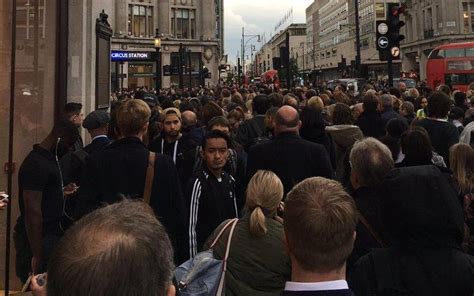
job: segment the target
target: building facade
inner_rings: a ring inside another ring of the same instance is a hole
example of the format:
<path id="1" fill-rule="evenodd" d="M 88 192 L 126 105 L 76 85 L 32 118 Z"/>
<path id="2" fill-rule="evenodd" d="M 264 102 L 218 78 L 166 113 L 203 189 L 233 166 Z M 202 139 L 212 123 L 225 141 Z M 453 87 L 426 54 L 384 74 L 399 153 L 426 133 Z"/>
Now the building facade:
<path id="1" fill-rule="evenodd" d="M 411 0 L 406 2 L 407 6 L 407 11 L 405 19 L 406 25 L 404 31 L 406 38 L 401 47 L 402 52 L 403 70 L 406 71 L 417 70 L 420 74 L 420 79 L 426 79 L 426 65 L 429 54 L 436 47 L 443 44 L 458 42 L 474 41 L 474 1 L 470 0 Z"/>
<path id="2" fill-rule="evenodd" d="M 280 58 L 280 48 L 285 46 L 287 31 L 290 34 L 289 47 L 290 58 L 296 62 L 299 72 L 304 72 L 307 55 L 305 54 L 306 50 L 306 44 L 307 40 L 306 33 L 306 24 L 291 24 L 286 28 L 273 36 L 270 40 L 263 45 L 257 53 L 254 63 L 256 63 L 256 75 L 260 75 L 265 72 L 273 68 L 273 58 Z"/>
<path id="3" fill-rule="evenodd" d="M 114 25 L 114 35 L 112 39 L 112 50 L 117 52 L 148 53 L 143 55 L 144 59 L 136 59 L 128 61 L 117 61 L 112 63 L 113 88 L 135 88 L 140 87 L 155 88 L 157 71 L 157 62 L 155 52 L 154 39 L 157 32 L 161 38 L 161 65 L 171 71 L 161 71 L 162 87 L 166 88 L 179 85 L 178 65 L 180 60 L 187 66 L 182 68 L 184 87 L 200 85 L 200 73 L 204 66 L 209 70 L 210 76 L 205 81 L 206 85 L 216 85 L 218 81 L 218 67 L 224 55 L 224 30 L 224 0 L 128 0 L 126 1 L 116 1 L 115 6 L 116 17 Z M 180 47 L 185 53 L 180 55 Z"/>
<path id="4" fill-rule="evenodd" d="M 353 76 L 356 53 L 355 1 L 358 1 L 359 15 L 359 24 L 361 55 L 361 61 L 363 71 L 362 75 L 372 78 L 384 78 L 387 74 L 386 63 L 380 61 L 376 48 L 375 31 L 376 20 L 385 20 L 387 3 L 398 2 L 393 0 L 319 0 L 313 2 L 306 10 L 306 18 L 313 21 L 307 23 L 307 30 L 312 31 L 312 37 L 308 36 L 308 42 L 312 41 L 313 50 L 312 55 L 313 65 L 308 65 L 315 75 L 315 80 L 326 80 Z M 399 69 L 399 62 L 395 61 L 395 70 Z"/>

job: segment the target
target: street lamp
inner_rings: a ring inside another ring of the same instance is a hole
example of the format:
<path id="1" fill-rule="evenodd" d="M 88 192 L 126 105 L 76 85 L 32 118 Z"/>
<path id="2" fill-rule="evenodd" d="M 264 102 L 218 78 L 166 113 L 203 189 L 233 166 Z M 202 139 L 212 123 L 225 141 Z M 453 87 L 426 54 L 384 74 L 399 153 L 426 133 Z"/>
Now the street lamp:
<path id="1" fill-rule="evenodd" d="M 255 38 L 257 38 L 257 42 L 261 42 L 261 36 L 259 35 L 246 35 L 245 33 L 245 29 L 246 28 L 242 27 L 242 31 L 241 48 L 242 52 L 241 50 L 242 65 L 243 63 L 242 70 L 242 75 L 245 76 L 245 50 L 247 46 L 248 42 Z M 246 37 L 250 37 L 249 38 L 246 42 L 245 39 Z"/>
<path id="2" fill-rule="evenodd" d="M 191 56 L 192 50 L 189 48 L 186 49 L 186 50 L 188 62 L 188 66 L 189 84 L 189 91 L 191 91 L 192 87 L 192 63 Z"/>
<path id="3" fill-rule="evenodd" d="M 162 69 L 161 60 L 161 36 L 159 32 L 159 30 L 157 27 L 154 42 L 154 46 L 156 50 L 156 92 L 158 93 L 159 91 L 162 87 L 162 80 L 161 78 L 162 74 L 161 67 Z"/>

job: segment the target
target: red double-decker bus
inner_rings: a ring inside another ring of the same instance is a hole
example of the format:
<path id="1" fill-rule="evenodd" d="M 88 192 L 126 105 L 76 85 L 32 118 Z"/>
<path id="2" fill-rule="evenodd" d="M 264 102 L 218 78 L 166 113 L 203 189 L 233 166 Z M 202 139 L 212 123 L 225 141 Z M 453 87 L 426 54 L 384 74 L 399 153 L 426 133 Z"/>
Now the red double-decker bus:
<path id="1" fill-rule="evenodd" d="M 466 91 L 470 83 L 474 82 L 474 42 L 470 42 L 466 43 L 455 43 L 442 45 L 434 49 L 429 55 L 427 65 L 427 76 L 428 84 L 434 89 L 441 84 L 449 85 L 453 89 L 457 89 L 462 91 Z"/>

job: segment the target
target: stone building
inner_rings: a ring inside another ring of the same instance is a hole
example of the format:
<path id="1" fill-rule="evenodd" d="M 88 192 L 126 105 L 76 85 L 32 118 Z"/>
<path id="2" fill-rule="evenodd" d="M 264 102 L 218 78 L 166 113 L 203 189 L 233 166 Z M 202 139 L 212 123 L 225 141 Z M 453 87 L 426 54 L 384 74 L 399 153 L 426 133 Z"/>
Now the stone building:
<path id="1" fill-rule="evenodd" d="M 257 53 L 255 61 L 257 65 L 257 74 L 261 74 L 273 68 L 273 58 L 277 58 L 280 57 L 280 48 L 285 46 L 287 32 L 290 32 L 289 48 L 290 58 L 295 60 L 297 63 L 299 71 L 303 72 L 306 57 L 305 53 L 306 47 L 306 24 L 291 24 L 286 28 L 273 36 L 269 41 L 265 43 Z"/>
<path id="2" fill-rule="evenodd" d="M 112 50 L 118 51 L 151 53 L 143 56 L 146 58 L 129 61 L 118 61 L 112 63 L 113 87 L 134 88 L 144 86 L 151 88 L 155 88 L 156 62 L 154 39 L 157 28 L 161 39 L 161 65 L 170 66 L 171 72 L 162 72 L 162 87 L 175 86 L 179 84 L 178 65 L 180 59 L 187 64 L 183 71 L 184 87 L 189 86 L 189 57 L 191 61 L 191 82 L 193 87 L 198 86 L 200 82 L 199 74 L 203 67 L 209 68 L 210 78 L 205 80 L 206 84 L 216 85 L 218 81 L 218 67 L 223 57 L 224 40 L 223 19 L 224 0 L 155 0 L 129 1 L 116 1 L 115 7 L 116 17 L 114 30 L 115 34 L 112 40 Z M 180 47 L 186 52 L 180 56 Z"/>
<path id="3" fill-rule="evenodd" d="M 314 51 L 311 52 L 313 64 L 309 69 L 315 70 L 312 73 L 319 73 L 316 78 L 318 79 L 325 80 L 352 76 L 354 69 L 350 64 L 354 65 L 356 54 L 355 13 L 355 0 L 316 0 L 307 8 L 306 13 L 307 20 L 312 20 L 312 24 L 308 22 L 307 25 L 312 27 L 312 37 L 308 36 L 308 43 L 312 40 L 312 44 Z M 389 0 L 358 0 L 359 8 L 361 59 L 364 71 L 364 75 L 373 78 L 380 78 L 387 75 L 385 62 L 381 62 L 376 49 L 375 30 L 376 21 L 386 19 L 386 11 L 387 3 L 392 3 L 397 1 Z M 399 62 L 395 61 L 395 71 L 399 70 Z M 342 69 L 338 67 L 344 62 L 346 66 Z"/>
<path id="4" fill-rule="evenodd" d="M 474 41 L 474 1 L 470 0 L 406 0 L 407 8 L 407 13 L 405 19 L 406 24 L 404 32 L 406 39 L 401 46 L 403 66 L 403 71 L 418 70 L 420 74 L 420 79 L 426 79 L 426 65 L 429 53 L 436 47 L 443 44 L 458 42 Z"/>

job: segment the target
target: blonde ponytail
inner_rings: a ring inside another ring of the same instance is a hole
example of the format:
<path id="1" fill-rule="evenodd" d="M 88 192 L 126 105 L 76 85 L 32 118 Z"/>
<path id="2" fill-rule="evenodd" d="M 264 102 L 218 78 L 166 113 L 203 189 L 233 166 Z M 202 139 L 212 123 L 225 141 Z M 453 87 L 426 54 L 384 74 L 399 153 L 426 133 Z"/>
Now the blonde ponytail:
<path id="1" fill-rule="evenodd" d="M 267 231 L 266 223 L 265 220 L 265 216 L 260 206 L 256 206 L 258 207 L 254 208 L 250 216 L 250 221 L 249 226 L 250 232 L 252 235 L 259 236 L 263 236 Z"/>
<path id="2" fill-rule="evenodd" d="M 250 213 L 249 228 L 251 234 L 257 236 L 262 236 L 267 232 L 266 217 L 273 218 L 282 199 L 284 190 L 281 182 L 277 175 L 270 171 L 259 170 L 251 179 L 248 185 L 246 195 L 246 207 Z"/>

